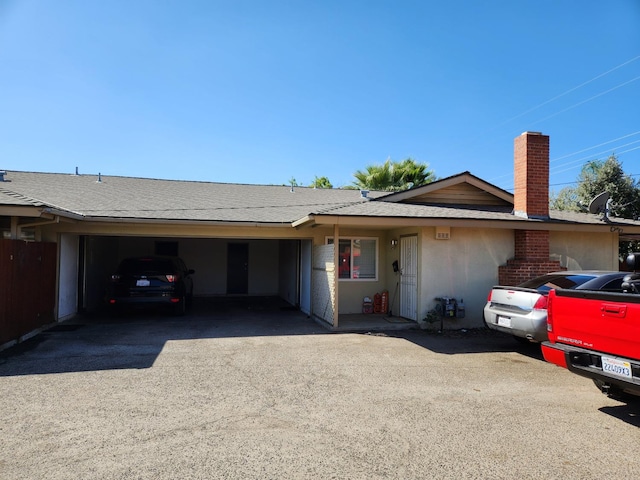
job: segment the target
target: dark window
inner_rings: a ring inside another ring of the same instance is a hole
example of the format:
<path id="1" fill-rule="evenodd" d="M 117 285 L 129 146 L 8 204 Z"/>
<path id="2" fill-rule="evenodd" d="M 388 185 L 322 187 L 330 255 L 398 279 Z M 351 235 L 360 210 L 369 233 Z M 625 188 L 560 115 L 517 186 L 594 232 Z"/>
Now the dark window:
<path id="1" fill-rule="evenodd" d="M 375 280 L 377 277 L 377 239 L 371 238 L 367 239 L 357 238 L 340 238 L 338 246 L 339 263 L 338 268 L 340 279 L 363 280 Z M 327 238 L 327 244 L 333 244 L 333 238 Z"/>
<path id="2" fill-rule="evenodd" d="M 600 290 L 606 291 L 621 292 L 622 292 L 622 283 L 623 279 L 622 277 L 610 281 L 601 287 Z"/>
<path id="3" fill-rule="evenodd" d="M 158 255 L 169 256 L 173 256 L 178 257 L 178 242 L 174 241 L 155 241 L 155 254 Z"/>

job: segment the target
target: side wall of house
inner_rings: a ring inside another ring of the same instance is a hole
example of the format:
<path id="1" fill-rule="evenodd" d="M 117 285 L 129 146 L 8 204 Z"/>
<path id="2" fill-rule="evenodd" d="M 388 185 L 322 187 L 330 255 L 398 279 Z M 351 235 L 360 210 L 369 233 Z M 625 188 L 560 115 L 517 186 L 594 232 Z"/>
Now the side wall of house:
<path id="1" fill-rule="evenodd" d="M 473 328 L 483 326 L 482 313 L 489 289 L 498 282 L 498 267 L 514 255 L 513 231 L 509 230 L 466 228 L 450 228 L 450 240 L 436 239 L 436 229 L 432 227 L 424 227 L 421 233 L 420 258 L 420 284 L 418 318 L 423 319 L 429 311 L 436 308 L 438 302 L 435 298 L 452 297 L 458 301 L 463 300 L 465 307 L 465 318 L 447 318 L 445 328 Z"/>
<path id="2" fill-rule="evenodd" d="M 617 271 L 619 268 L 618 235 L 614 233 L 591 233 L 569 232 L 550 232 L 550 255 L 553 260 L 560 261 L 561 265 L 569 270 L 612 270 Z"/>
<path id="3" fill-rule="evenodd" d="M 514 256 L 514 230 L 451 228 L 450 240 L 436 240 L 434 227 L 422 228 L 421 236 L 420 283 L 418 316 L 423 319 L 429 310 L 434 309 L 438 303 L 436 298 L 446 296 L 464 300 L 465 308 L 465 318 L 445 319 L 445 328 L 470 328 L 481 327 L 483 323 L 482 312 L 488 293 L 493 285 L 498 284 L 498 267 Z M 613 233 L 550 232 L 550 258 L 559 262 L 564 268 L 579 270 L 618 270 L 618 236 Z"/>

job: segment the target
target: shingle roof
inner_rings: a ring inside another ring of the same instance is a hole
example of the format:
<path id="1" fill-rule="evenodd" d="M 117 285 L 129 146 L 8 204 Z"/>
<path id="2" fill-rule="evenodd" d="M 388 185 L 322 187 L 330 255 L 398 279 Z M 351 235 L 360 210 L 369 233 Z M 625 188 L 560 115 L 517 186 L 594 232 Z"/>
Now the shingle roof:
<path id="1" fill-rule="evenodd" d="M 11 191 L 6 191 L 0 187 L 0 205 L 23 206 L 42 206 L 42 203 Z"/>
<path id="2" fill-rule="evenodd" d="M 322 189 L 295 187 L 292 192 L 290 186 L 274 186 L 152 179 L 114 176 L 76 175 L 9 171 L 6 176 L 7 182 L 0 183 L 0 205 L 14 205 L 17 198 L 24 198 L 25 205 L 42 205 L 88 218 L 108 218 L 270 223 L 290 223 L 306 215 L 349 204 L 365 202 L 358 190 Z M 385 194 L 379 192 L 372 192 L 368 195 L 375 198 Z"/>
<path id="3" fill-rule="evenodd" d="M 88 219 L 115 220 L 119 219 L 171 221 L 202 221 L 268 224 L 289 224 L 308 217 L 327 215 L 349 217 L 389 218 L 424 219 L 450 219 L 517 222 L 527 221 L 541 222 L 535 219 L 527 220 L 513 214 L 510 207 L 467 205 L 398 203 L 388 192 L 369 192 L 369 199 L 362 198 L 359 190 L 339 189 L 317 189 L 306 187 L 295 187 L 292 192 L 290 186 L 237 184 L 91 175 L 78 175 L 9 171 L 5 177 L 7 181 L 0 183 L 0 206 L 41 206 Z M 597 215 L 551 210 L 548 222 L 575 224 L 603 225 L 602 217 Z M 613 219 L 616 224 L 640 227 L 640 221 Z"/>
<path id="4" fill-rule="evenodd" d="M 522 217 L 514 215 L 510 207 L 498 207 L 471 205 L 432 205 L 388 202 L 385 198 L 380 198 L 376 201 L 350 205 L 340 206 L 323 213 L 332 215 L 343 216 L 389 217 L 413 219 L 427 218 L 432 219 L 452 219 L 518 222 L 526 221 Z M 602 215 L 595 215 L 584 213 L 566 211 L 550 210 L 547 222 L 597 225 L 603 225 Z M 640 226 L 640 222 L 631 220 L 615 218 L 615 223 L 637 226 Z M 529 219 L 530 222 L 540 222 L 541 220 Z"/>

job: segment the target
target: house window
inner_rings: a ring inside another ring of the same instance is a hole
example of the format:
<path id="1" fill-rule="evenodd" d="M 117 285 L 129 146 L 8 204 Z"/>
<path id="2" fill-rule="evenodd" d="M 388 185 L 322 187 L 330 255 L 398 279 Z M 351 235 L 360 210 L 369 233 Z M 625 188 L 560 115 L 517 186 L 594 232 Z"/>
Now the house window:
<path id="1" fill-rule="evenodd" d="M 338 270 L 340 279 L 359 280 L 377 280 L 377 239 L 365 238 L 339 238 L 338 251 L 339 261 Z M 334 244 L 333 238 L 327 238 L 327 244 Z"/>

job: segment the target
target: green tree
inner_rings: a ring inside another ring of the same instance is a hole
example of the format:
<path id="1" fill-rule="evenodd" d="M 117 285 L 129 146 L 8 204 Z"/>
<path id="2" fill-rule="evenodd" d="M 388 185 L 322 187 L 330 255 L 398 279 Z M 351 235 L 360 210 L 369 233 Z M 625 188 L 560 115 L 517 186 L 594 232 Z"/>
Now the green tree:
<path id="1" fill-rule="evenodd" d="M 611 155 L 606 161 L 591 161 L 584 165 L 580 174 L 576 191 L 578 202 L 586 206 L 597 195 L 603 192 L 609 192 L 611 201 L 610 206 L 612 216 L 624 218 L 636 218 L 640 212 L 640 206 L 638 202 L 640 198 L 640 190 L 632 178 L 624 173 L 622 166 L 615 155 Z"/>
<path id="2" fill-rule="evenodd" d="M 593 198 L 602 192 L 609 192 L 610 198 L 611 215 L 623 218 L 636 218 L 640 213 L 640 188 L 632 178 L 624 173 L 622 166 L 615 155 L 611 155 L 606 161 L 596 160 L 590 161 L 584 164 L 578 178 L 576 187 L 565 187 L 556 194 L 552 194 L 550 200 L 550 207 L 557 210 L 580 211 L 585 211 Z"/>
<path id="3" fill-rule="evenodd" d="M 640 186 L 629 176 L 625 174 L 616 156 L 612 154 L 606 161 L 597 160 L 589 161 L 583 166 L 578 178 L 577 187 L 565 187 L 556 195 L 552 195 L 550 201 L 550 208 L 560 210 L 585 211 L 593 198 L 602 192 L 610 192 L 610 205 L 609 217 L 636 218 L 640 215 Z M 619 254 L 622 261 L 632 251 L 638 251 L 640 244 L 635 241 L 624 241 L 620 242 Z"/>
<path id="4" fill-rule="evenodd" d="M 315 176 L 314 179 L 310 185 L 311 187 L 316 188 L 325 188 L 330 189 L 334 187 L 326 176 L 321 177 Z"/>
<path id="5" fill-rule="evenodd" d="M 550 208 L 554 210 L 575 211 L 575 212 L 584 211 L 578 199 L 577 189 L 574 187 L 564 187 L 557 193 L 552 192 L 550 200 Z"/>
<path id="6" fill-rule="evenodd" d="M 389 159 L 381 165 L 368 165 L 365 170 L 359 170 L 354 173 L 355 180 L 353 184 L 356 188 L 381 191 L 400 191 L 430 183 L 436 179 L 434 172 L 428 169 L 428 164 L 415 162 L 413 159 L 409 158 L 399 162 L 394 162 Z"/>

